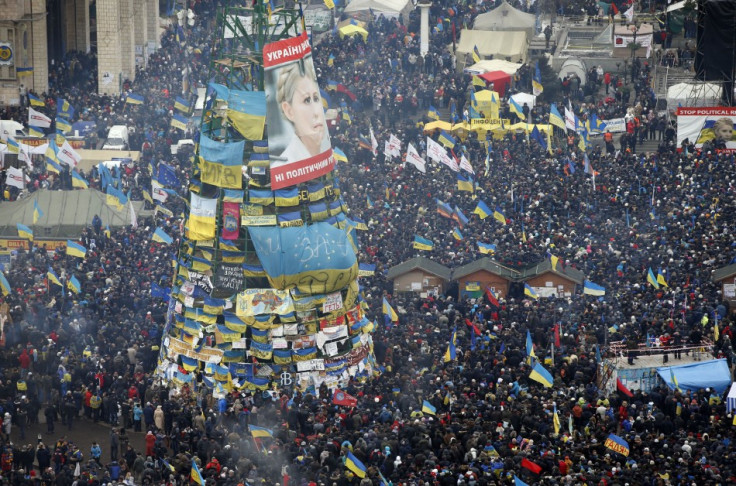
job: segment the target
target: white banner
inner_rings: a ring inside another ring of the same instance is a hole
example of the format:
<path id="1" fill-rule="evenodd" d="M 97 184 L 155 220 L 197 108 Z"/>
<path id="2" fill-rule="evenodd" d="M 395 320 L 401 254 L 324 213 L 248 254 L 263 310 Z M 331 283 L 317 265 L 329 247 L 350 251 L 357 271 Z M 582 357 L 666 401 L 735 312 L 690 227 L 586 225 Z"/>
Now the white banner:
<path id="1" fill-rule="evenodd" d="M 408 144 L 406 162 L 411 164 L 415 166 L 421 173 L 426 173 L 426 161 L 422 158 L 413 145 L 410 143 Z"/>
<path id="2" fill-rule="evenodd" d="M 387 143 L 387 147 L 391 156 L 401 157 L 401 142 L 395 135 L 391 134 Z"/>
<path id="3" fill-rule="evenodd" d="M 57 157 L 59 161 L 66 164 L 73 168 L 81 161 L 81 157 L 71 146 L 66 140 L 63 145 L 59 149 L 57 153 Z"/>
<path id="4" fill-rule="evenodd" d="M 151 181 L 152 187 L 152 199 L 165 203 L 169 195 L 164 191 L 163 187 L 157 181 L 153 180 Z"/>
<path id="5" fill-rule="evenodd" d="M 464 154 L 461 156 L 460 167 L 461 168 L 472 174 L 475 174 L 474 170 L 468 159 L 466 158 Z"/>
<path id="6" fill-rule="evenodd" d="M 23 170 L 12 167 L 9 167 L 6 172 L 6 185 L 16 187 L 20 189 L 25 189 Z"/>
<path id="7" fill-rule="evenodd" d="M 427 156 L 431 159 L 442 163 L 450 168 L 455 172 L 459 171 L 458 165 L 456 161 L 448 155 L 444 147 L 438 143 L 434 141 L 429 137 L 427 137 Z"/>
<path id="8" fill-rule="evenodd" d="M 614 47 L 620 48 L 621 47 L 627 47 L 634 42 L 634 38 L 639 46 L 647 48 L 646 57 L 649 58 L 651 54 L 653 39 L 653 34 L 638 35 L 634 37 L 633 33 L 630 35 L 624 35 L 618 34 L 614 35 Z"/>
<path id="9" fill-rule="evenodd" d="M 46 128 L 50 127 L 51 123 L 51 119 L 44 114 L 29 107 L 29 113 L 28 124 L 32 126 Z"/>

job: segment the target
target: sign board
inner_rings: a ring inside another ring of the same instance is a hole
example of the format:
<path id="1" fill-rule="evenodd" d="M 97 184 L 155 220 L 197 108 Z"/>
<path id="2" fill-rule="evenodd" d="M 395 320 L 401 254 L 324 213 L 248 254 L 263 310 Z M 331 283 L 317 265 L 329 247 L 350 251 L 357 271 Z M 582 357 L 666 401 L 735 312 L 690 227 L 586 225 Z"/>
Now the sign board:
<path id="1" fill-rule="evenodd" d="M 242 267 L 236 264 L 225 264 L 223 263 L 218 266 L 214 279 L 214 284 L 217 289 L 229 290 L 233 292 L 238 292 L 245 286 L 245 278 Z"/>

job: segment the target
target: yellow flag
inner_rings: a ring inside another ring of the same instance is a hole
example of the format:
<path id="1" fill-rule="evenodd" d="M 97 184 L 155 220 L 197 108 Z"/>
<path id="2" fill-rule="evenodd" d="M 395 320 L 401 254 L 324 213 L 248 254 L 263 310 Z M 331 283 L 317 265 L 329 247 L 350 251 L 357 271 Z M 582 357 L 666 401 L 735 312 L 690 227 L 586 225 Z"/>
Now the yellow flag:
<path id="1" fill-rule="evenodd" d="M 335 5 L 333 0 L 324 0 L 325 5 L 330 9 L 332 9 L 336 6 Z"/>

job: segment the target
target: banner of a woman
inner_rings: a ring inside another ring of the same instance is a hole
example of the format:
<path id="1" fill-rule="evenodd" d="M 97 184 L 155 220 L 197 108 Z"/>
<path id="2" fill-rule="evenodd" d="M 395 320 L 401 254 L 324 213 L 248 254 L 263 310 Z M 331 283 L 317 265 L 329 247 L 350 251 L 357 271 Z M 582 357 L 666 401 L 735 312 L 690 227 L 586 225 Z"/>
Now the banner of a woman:
<path id="1" fill-rule="evenodd" d="M 305 182 L 332 171 L 335 163 L 333 156 L 320 93 L 312 58 L 311 48 L 307 35 L 304 34 L 265 45 L 263 50 L 264 82 L 266 96 L 271 183 L 271 189 L 275 190 Z"/>
<path id="2" fill-rule="evenodd" d="M 732 107 L 678 107 L 677 112 L 677 143 L 680 147 L 685 139 L 694 144 L 696 148 L 701 148 L 708 143 L 709 149 L 732 151 L 736 149 L 736 140 L 734 130 L 736 123 L 736 108 Z"/>

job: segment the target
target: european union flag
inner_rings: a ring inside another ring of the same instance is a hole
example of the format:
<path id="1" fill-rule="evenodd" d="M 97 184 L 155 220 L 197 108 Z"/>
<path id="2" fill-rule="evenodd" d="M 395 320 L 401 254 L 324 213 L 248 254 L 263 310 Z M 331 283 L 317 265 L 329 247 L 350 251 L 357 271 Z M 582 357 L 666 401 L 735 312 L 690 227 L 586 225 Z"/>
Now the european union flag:
<path id="1" fill-rule="evenodd" d="M 158 174 L 157 179 L 160 184 L 167 186 L 179 186 L 180 182 L 175 172 L 174 168 L 163 163 L 159 161 L 158 170 Z"/>

